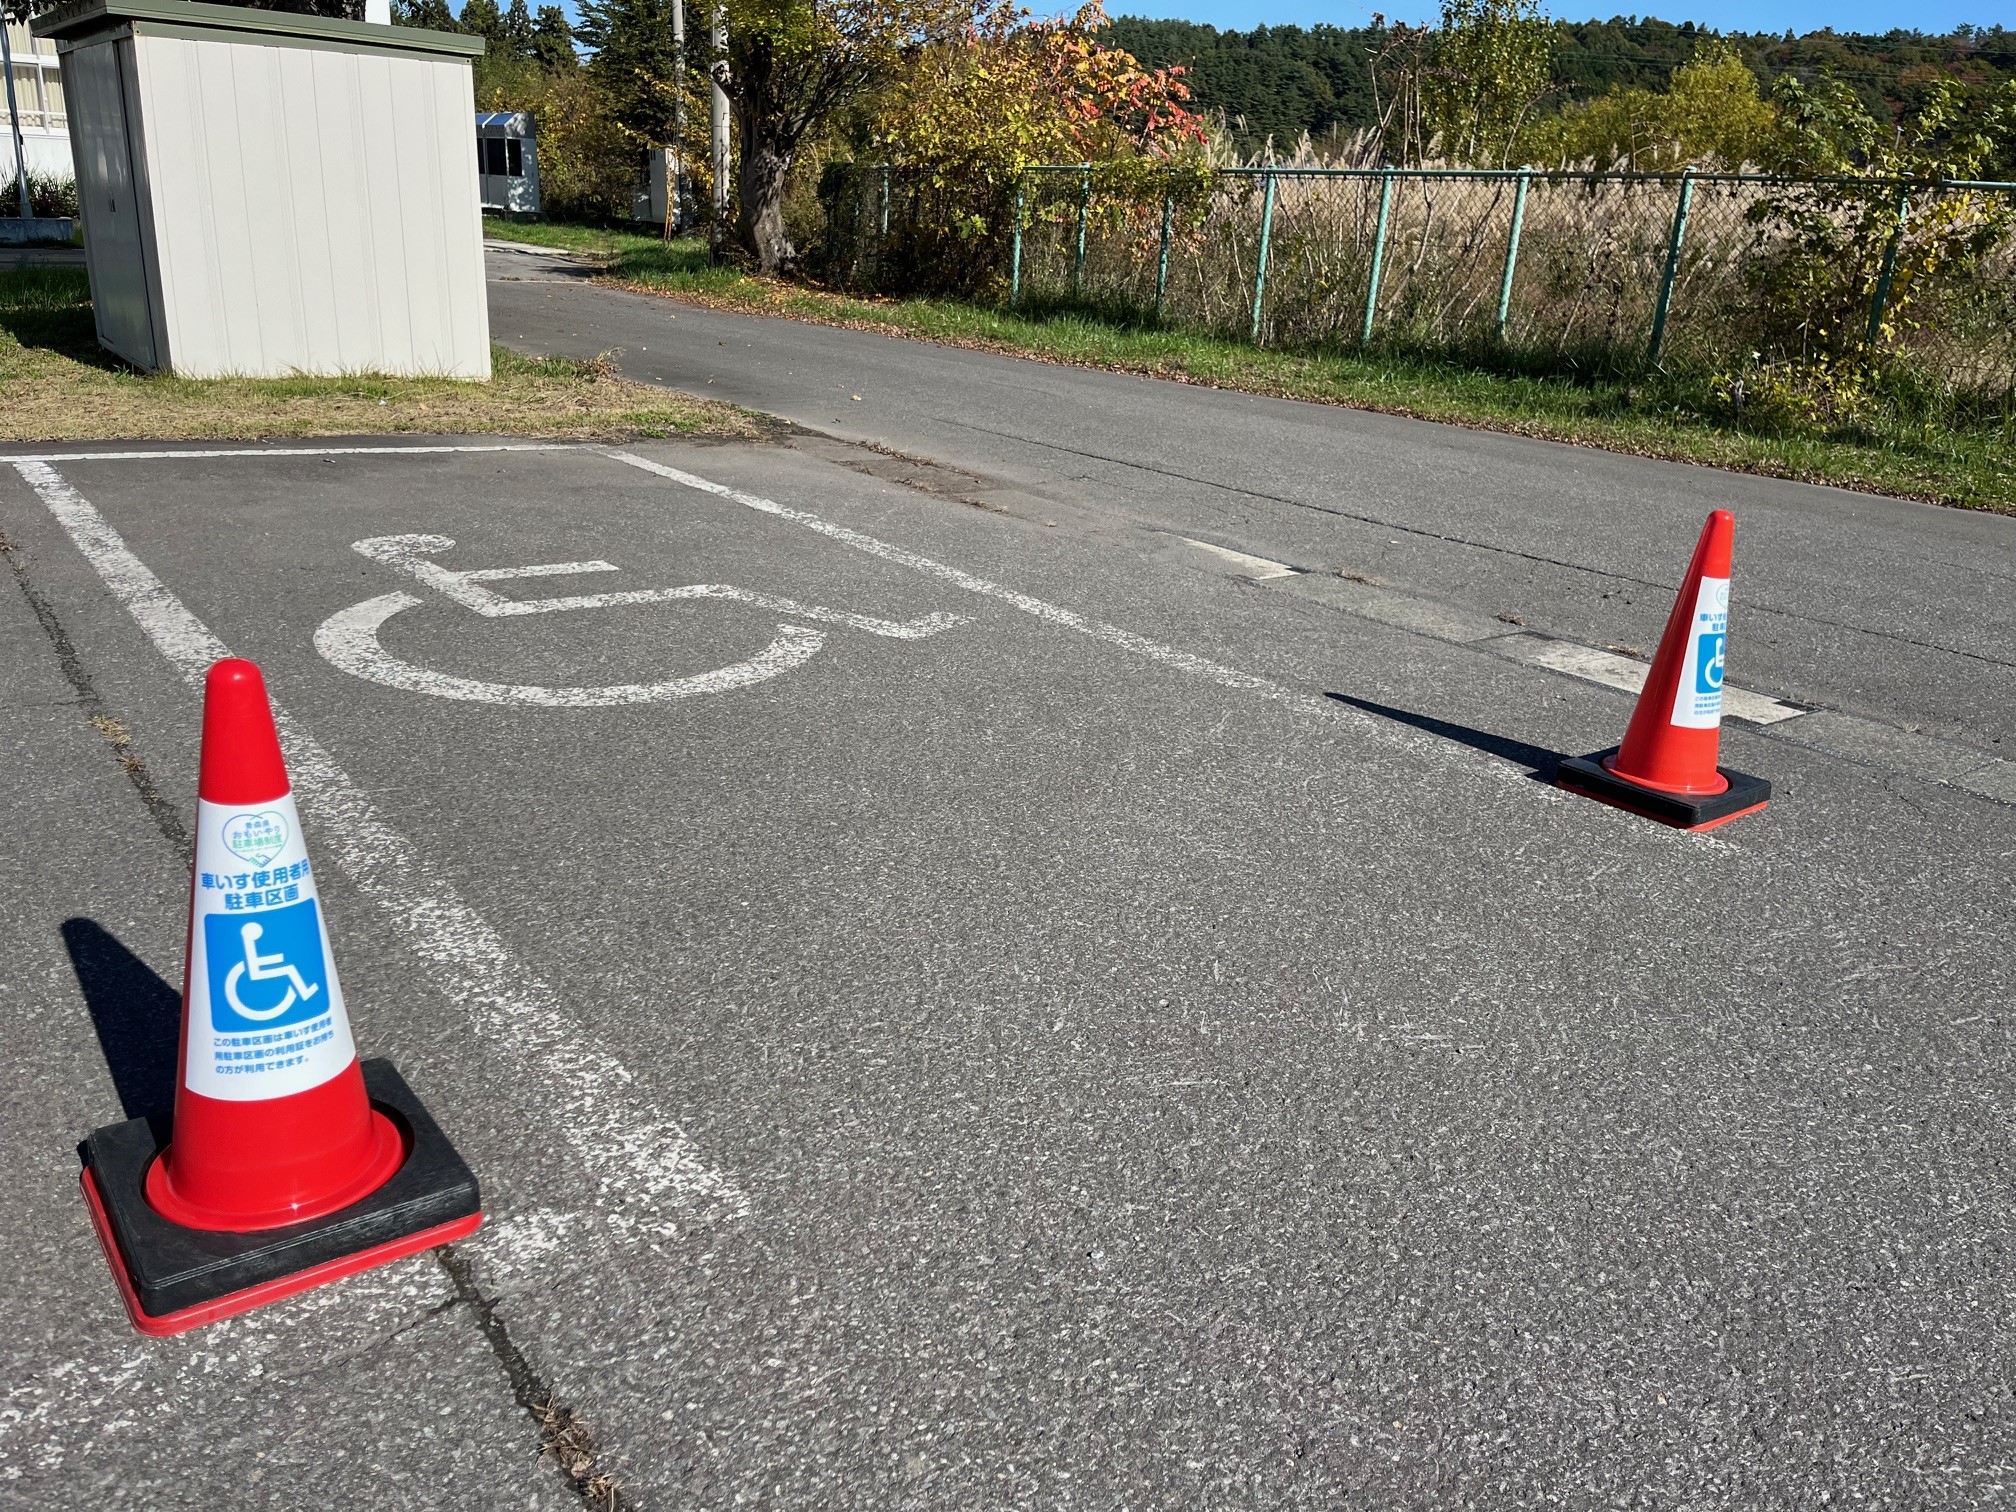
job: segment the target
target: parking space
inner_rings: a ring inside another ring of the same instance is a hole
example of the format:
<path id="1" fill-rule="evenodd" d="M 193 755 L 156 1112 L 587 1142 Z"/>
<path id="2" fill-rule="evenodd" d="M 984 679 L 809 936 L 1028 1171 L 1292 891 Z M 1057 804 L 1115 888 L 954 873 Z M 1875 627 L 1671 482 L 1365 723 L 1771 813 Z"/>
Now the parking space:
<path id="1" fill-rule="evenodd" d="M 0 888 L 22 972 L 7 981 L 6 1148 L 33 1152 L 8 1240 L 48 1317 L 11 1341 L 0 1452 L 8 1493 L 55 1503 L 138 1467 L 154 1505 L 203 1505 L 206 1449 L 148 1430 L 197 1371 L 262 1404 L 242 1433 L 322 1452 L 272 1419 L 281 1402 L 315 1422 L 400 1378 L 405 1401 L 369 1420 L 382 1477 L 436 1472 L 439 1506 L 549 1505 L 572 1494 L 537 1457 L 505 1355 L 575 1407 L 637 1506 L 1295 1505 L 1808 1500 L 1820 1485 L 1899 1505 L 1985 1497 L 2016 1436 L 2000 1368 L 2010 1336 L 2006 870 L 2016 810 L 1932 779 L 1858 766 L 1761 729 L 1729 731 L 1729 760 L 1780 785 L 1767 814 L 1704 837 L 1666 831 L 1535 781 L 1550 754 L 1614 744 L 1630 702 L 1616 690 L 1258 582 L 1138 531 L 1070 530 L 948 501 L 775 445 L 490 448 L 474 443 L 49 460 L 0 467 L 0 520 L 22 588 L 4 600 L 14 833 L 37 840 Z M 226 652 L 258 660 L 273 692 L 361 1047 L 395 1057 L 481 1175 L 490 1217 L 454 1273 L 424 1257 L 164 1345 L 129 1338 L 76 1197 L 72 1145 L 158 1067 L 187 898 L 172 816 L 193 808 L 199 670 Z"/>

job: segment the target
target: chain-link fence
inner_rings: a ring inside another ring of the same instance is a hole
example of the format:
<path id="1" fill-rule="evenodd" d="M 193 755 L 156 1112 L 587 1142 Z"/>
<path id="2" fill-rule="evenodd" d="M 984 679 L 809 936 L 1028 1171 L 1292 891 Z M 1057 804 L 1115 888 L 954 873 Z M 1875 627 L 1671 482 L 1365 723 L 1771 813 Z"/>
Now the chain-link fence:
<path id="1" fill-rule="evenodd" d="M 1873 333 L 1947 387 L 1990 396 L 2016 393 L 2016 184 L 1948 183 L 1917 185 L 1703 173 L 1653 175 L 1438 169 L 1227 169 L 1152 177 L 1090 164 L 1032 169 L 1015 186 L 945 185 L 895 166 L 841 164 L 828 171 L 825 264 L 835 281 L 890 292 L 929 286 L 932 260 L 953 254 L 963 265 L 949 286 L 1028 309 L 1078 308 L 1276 344 L 1344 344 L 1521 360 L 1556 369 L 1617 372 L 1649 365 L 1727 371 L 1751 361 L 1813 355 L 1795 347 L 1834 337 L 1798 306 L 1792 259 L 1803 251 L 1811 265 L 1814 225 L 1833 217 L 1868 265 L 1835 280 L 1836 322 Z M 1944 236 L 1939 255 L 1912 258 L 1920 237 Z"/>

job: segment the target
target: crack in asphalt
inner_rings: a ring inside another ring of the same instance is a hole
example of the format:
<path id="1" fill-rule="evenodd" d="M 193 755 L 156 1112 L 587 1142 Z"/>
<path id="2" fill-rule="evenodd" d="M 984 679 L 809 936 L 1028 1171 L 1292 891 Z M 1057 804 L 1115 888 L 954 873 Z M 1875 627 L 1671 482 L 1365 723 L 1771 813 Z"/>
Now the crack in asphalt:
<path id="1" fill-rule="evenodd" d="M 1678 592 L 1678 583 L 1648 580 L 1522 550 L 1390 521 L 1379 517 L 1315 503 L 1140 462 L 1068 447 L 1056 442 L 996 429 L 945 416 L 932 416 L 939 423 L 1119 467 L 1141 471 L 1187 483 L 1363 523 L 1430 540 L 1488 552 L 1666 592 Z M 2016 662 L 1879 629 L 1782 608 L 1745 597 L 1743 610 L 1766 613 L 2004 668 L 2016 668 Z"/>
<path id="2" fill-rule="evenodd" d="M 600 1449 L 583 1421 L 568 1404 L 558 1401 L 550 1384 L 536 1371 L 513 1340 L 497 1310 L 499 1303 L 482 1292 L 467 1259 L 451 1244 L 439 1246 L 433 1253 L 457 1290 L 458 1299 L 467 1305 L 507 1378 L 517 1402 L 537 1424 L 541 1440 L 541 1458 L 553 1458 L 569 1487 L 585 1505 L 606 1512 L 635 1512 L 636 1504 L 614 1477 L 600 1469 Z"/>

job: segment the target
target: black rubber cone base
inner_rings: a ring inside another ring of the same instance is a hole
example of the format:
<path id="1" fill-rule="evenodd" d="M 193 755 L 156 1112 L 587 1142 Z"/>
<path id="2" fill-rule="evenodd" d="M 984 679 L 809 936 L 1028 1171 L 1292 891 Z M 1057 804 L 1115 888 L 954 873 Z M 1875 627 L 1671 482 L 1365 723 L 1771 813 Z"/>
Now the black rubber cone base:
<path id="1" fill-rule="evenodd" d="M 398 1126 L 407 1143 L 407 1157 L 388 1182 L 360 1201 L 320 1219 L 247 1234 L 184 1228 L 155 1213 L 144 1198 L 145 1173 L 166 1146 L 165 1120 L 137 1119 L 99 1129 L 83 1144 L 85 1195 L 134 1324 L 149 1335 L 181 1332 L 466 1234 L 482 1221 L 477 1179 L 388 1060 L 362 1061 L 361 1070 L 371 1103 Z"/>
<path id="2" fill-rule="evenodd" d="M 1730 785 L 1725 792 L 1711 795 L 1681 795 L 1647 787 L 1619 777 L 1602 765 L 1604 758 L 1616 755 L 1617 747 L 1585 757 L 1567 757 L 1558 762 L 1554 780 L 1557 786 L 1677 828 L 1699 831 L 1713 828 L 1764 807 L 1772 794 L 1769 781 L 1725 768 L 1717 768 Z"/>

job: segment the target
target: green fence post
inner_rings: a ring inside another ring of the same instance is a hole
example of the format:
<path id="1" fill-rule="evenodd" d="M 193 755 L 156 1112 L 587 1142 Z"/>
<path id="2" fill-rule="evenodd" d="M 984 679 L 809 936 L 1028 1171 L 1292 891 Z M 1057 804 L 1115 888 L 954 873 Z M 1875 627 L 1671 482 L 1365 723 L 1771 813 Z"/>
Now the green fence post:
<path id="1" fill-rule="evenodd" d="M 1074 301 L 1081 299 L 1086 253 L 1087 215 L 1092 186 L 1092 169 L 1090 163 L 1082 164 L 1082 173 L 1076 223 L 1076 242 L 1072 291 Z"/>
<path id="2" fill-rule="evenodd" d="M 1264 202 L 1252 305 L 1250 339 L 1256 344 L 1260 342 L 1265 281 L 1271 242 L 1271 227 L 1277 196 L 1277 179 L 1271 171 L 1266 175 Z"/>
<path id="3" fill-rule="evenodd" d="M 1531 178 L 1530 170 L 1522 170 L 1517 183 L 1496 319 L 1497 338 L 1502 342 L 1506 339 L 1515 270 Z"/>
<path id="4" fill-rule="evenodd" d="M 1390 168 L 1382 173 L 1381 194 L 1369 275 L 1363 323 L 1361 333 L 1361 346 L 1368 346 L 1372 338 L 1388 228 L 1394 176 Z"/>
<path id="5" fill-rule="evenodd" d="M 1883 315 L 1889 299 L 1897 259 L 1909 212 L 1909 195 L 1907 190 L 1900 193 L 1897 210 L 1897 223 L 1887 246 L 1879 277 L 1873 296 L 1867 331 L 1866 344 L 1873 349 L 1879 343 Z"/>
<path id="6" fill-rule="evenodd" d="M 1025 209 L 1024 186 L 1024 174 L 1018 173 L 1015 182 L 1014 212 L 1012 237 L 1010 310 L 1019 308 L 1021 288 L 1021 271 L 1024 213 Z"/>
<path id="7" fill-rule="evenodd" d="M 849 270 L 850 286 L 857 288 L 861 286 L 866 255 L 863 207 L 866 180 L 859 163 L 850 165 L 853 174 L 852 185 L 852 253 Z"/>
<path id="8" fill-rule="evenodd" d="M 1652 330 L 1648 347 L 1647 365 L 1656 368 L 1659 364 L 1672 295 L 1678 273 L 1694 185 L 1691 164 L 1682 174 L 1678 201 L 1672 226 L 1664 274 L 1656 305 Z"/>
<path id="9" fill-rule="evenodd" d="M 1172 236 L 1174 200 L 1173 185 L 1165 193 L 1159 245 L 1157 278 L 1154 311 L 1154 318 L 1159 323 L 1162 316 L 1167 281 L 1170 245 Z"/>

